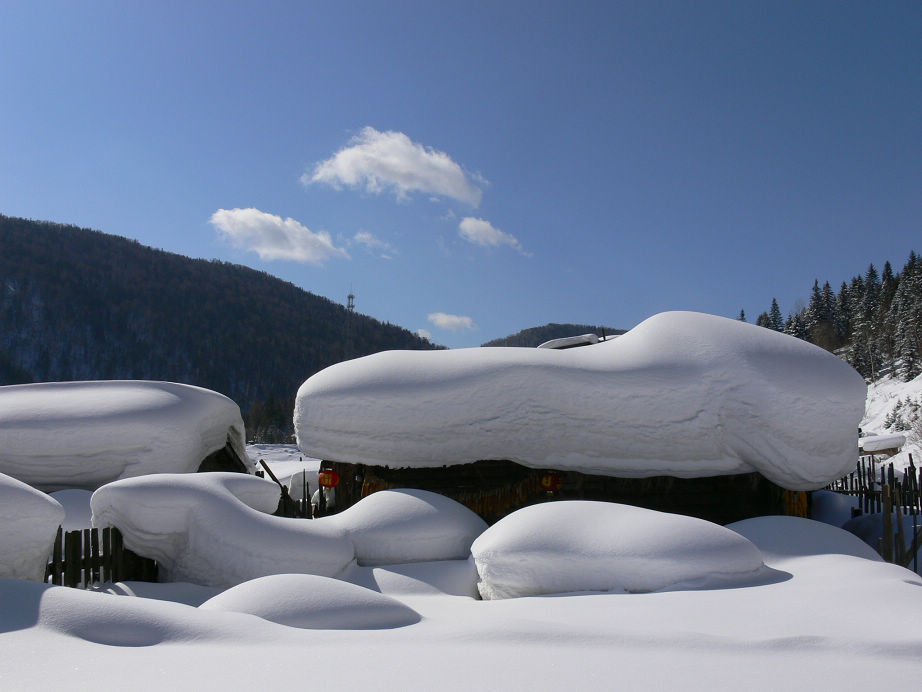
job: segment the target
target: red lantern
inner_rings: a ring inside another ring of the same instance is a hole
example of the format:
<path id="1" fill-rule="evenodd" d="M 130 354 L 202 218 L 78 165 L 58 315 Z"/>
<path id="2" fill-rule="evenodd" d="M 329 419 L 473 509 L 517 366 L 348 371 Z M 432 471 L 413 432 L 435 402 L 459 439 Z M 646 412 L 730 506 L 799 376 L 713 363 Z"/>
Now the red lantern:
<path id="1" fill-rule="evenodd" d="M 562 486 L 563 480 L 560 474 L 555 472 L 549 471 L 550 472 L 545 472 L 541 478 L 540 483 L 542 489 L 549 492 L 555 492 L 560 490 Z"/>
<path id="2" fill-rule="evenodd" d="M 323 487 L 328 488 L 334 488 L 339 484 L 340 478 L 337 471 L 330 469 L 324 469 L 319 472 L 318 477 L 319 484 Z"/>

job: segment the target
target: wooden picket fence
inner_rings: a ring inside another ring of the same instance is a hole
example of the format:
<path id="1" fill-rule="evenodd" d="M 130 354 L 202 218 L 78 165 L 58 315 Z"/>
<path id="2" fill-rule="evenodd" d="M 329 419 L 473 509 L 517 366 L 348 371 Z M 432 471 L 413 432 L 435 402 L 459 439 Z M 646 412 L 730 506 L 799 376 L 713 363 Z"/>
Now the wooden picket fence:
<path id="1" fill-rule="evenodd" d="M 826 489 L 858 498 L 858 508 L 853 509 L 853 516 L 881 513 L 883 526 L 881 542 L 878 551 L 885 560 L 918 570 L 918 554 L 922 541 L 922 469 L 917 469 L 910 454 L 909 465 L 901 475 L 895 471 L 892 463 L 888 464 L 879 463 L 874 455 L 860 456 L 856 471 L 830 484 Z"/>
<path id="2" fill-rule="evenodd" d="M 65 531 L 59 526 L 45 576 L 46 583 L 74 587 L 86 587 L 96 582 L 139 581 L 157 581 L 158 569 L 156 561 L 139 556 L 125 547 L 121 533 L 113 527 Z"/>

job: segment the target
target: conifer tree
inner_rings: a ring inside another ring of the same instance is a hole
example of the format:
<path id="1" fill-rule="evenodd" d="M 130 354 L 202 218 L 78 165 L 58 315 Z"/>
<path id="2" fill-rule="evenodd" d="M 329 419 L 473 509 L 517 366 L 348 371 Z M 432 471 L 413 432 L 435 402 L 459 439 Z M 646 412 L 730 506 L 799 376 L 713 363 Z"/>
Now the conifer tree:
<path id="1" fill-rule="evenodd" d="M 770 311 L 768 312 L 769 318 L 770 328 L 779 332 L 784 330 L 784 320 L 776 299 L 773 297 Z"/>

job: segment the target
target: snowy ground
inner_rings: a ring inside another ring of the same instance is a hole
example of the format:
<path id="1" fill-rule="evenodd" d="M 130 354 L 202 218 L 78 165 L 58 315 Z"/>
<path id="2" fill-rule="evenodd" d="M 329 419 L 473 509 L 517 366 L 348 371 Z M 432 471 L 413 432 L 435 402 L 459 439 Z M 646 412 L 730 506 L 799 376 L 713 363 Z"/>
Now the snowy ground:
<path id="1" fill-rule="evenodd" d="M 922 581 L 906 570 L 874 560 L 854 537 L 821 524 L 788 518 L 743 521 L 737 528 L 759 546 L 772 573 L 760 584 L 734 588 L 639 594 L 583 593 L 486 601 L 445 593 L 450 583 L 470 579 L 470 561 L 452 561 L 366 570 L 364 581 L 391 598 L 380 606 L 394 607 L 404 619 L 385 629 L 306 629 L 277 624 L 253 615 L 168 602 L 202 603 L 215 591 L 181 584 L 136 585 L 147 598 L 92 593 L 16 580 L 0 580 L 4 606 L 0 629 L 0 688 L 7 690 L 63 688 L 156 690 L 265 689 L 308 683 L 335 690 L 533 689 L 756 690 L 795 689 L 840 690 L 900 687 L 922 674 Z M 290 599 L 294 610 L 311 595 L 309 587 L 287 594 L 284 584 L 269 591 Z M 406 616 L 400 605 L 419 614 L 419 619 Z M 113 588 L 130 594 L 133 584 Z"/>
<path id="2" fill-rule="evenodd" d="M 129 547 L 144 547 L 179 581 L 172 583 L 105 583 L 87 591 L 0 576 L 0 690 L 257 690 L 305 686 L 333 690 L 563 690 L 863 690 L 911 687 L 922 673 L 922 578 L 903 568 L 886 563 L 861 539 L 834 526 L 851 513 L 847 502 L 827 492 L 820 503 L 826 523 L 790 517 L 761 517 L 722 527 L 695 519 L 604 503 L 549 503 L 519 511 L 488 528 L 465 507 L 421 491 L 381 491 L 339 514 L 317 520 L 273 518 L 279 490 L 272 482 L 234 474 L 158 474 L 109 482 L 94 494 L 64 491 L 51 498 L 0 475 L 0 563 L 15 577 L 40 569 L 54 528 L 66 511 L 66 526 L 86 524 L 90 500 L 97 522 L 118 524 Z M 644 460 L 669 440 L 678 460 L 689 438 L 680 434 L 663 437 L 663 424 L 680 424 L 673 432 L 697 433 L 719 419 L 737 431 L 726 440 L 713 438 L 714 449 L 734 448 L 727 440 L 754 445 L 743 457 L 771 455 L 792 466 L 815 461 L 809 451 L 828 437 L 851 459 L 863 391 L 833 358 L 763 330 L 721 322 L 713 328 L 734 338 L 698 344 L 694 369 L 655 367 L 635 382 L 637 392 L 650 388 L 649 374 L 704 373 L 719 393 L 708 412 L 693 410 L 682 379 L 671 380 L 675 419 L 655 422 L 638 446 Z M 922 394 L 922 379 L 910 384 L 886 381 L 869 389 L 863 429 L 884 433 L 883 421 L 897 400 Z M 253 462 L 264 459 L 282 483 L 303 470 L 314 476 L 320 464 L 293 446 L 252 445 L 246 449 Z M 844 463 L 835 458 L 794 482 L 815 486 Z M 675 360 L 689 352 L 687 338 L 675 354 L 669 339 L 657 352 Z M 629 415 L 637 397 L 625 397 L 623 411 L 635 432 L 644 426 Z M 564 358 L 595 358 L 605 343 Z M 779 366 L 791 376 L 782 386 L 771 376 Z M 623 336 L 612 343 L 624 353 L 632 342 Z M 27 525 L 21 548 L 15 521 Z M 648 349 L 637 349 L 635 361 L 644 363 Z M 617 377 L 631 383 L 630 372 L 617 369 Z"/>

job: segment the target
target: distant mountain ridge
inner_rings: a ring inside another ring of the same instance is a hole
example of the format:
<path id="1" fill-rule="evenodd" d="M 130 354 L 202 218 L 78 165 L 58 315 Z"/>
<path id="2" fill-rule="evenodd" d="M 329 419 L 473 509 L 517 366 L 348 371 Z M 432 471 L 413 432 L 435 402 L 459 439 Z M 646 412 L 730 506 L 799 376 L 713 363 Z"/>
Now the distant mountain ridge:
<path id="1" fill-rule="evenodd" d="M 195 384 L 223 393 L 242 406 L 250 438 L 274 442 L 290 430 L 295 391 L 307 377 L 340 360 L 390 349 L 433 349 L 434 345 L 405 329 L 362 315 L 263 272 L 234 264 L 190 258 L 147 247 L 132 240 L 87 229 L 0 215 L 0 384 L 95 379 L 153 379 Z"/>
<path id="2" fill-rule="evenodd" d="M 504 347 L 536 347 L 540 344 L 553 339 L 562 338 L 590 333 L 600 336 L 604 335 L 617 335 L 624 334 L 626 330 L 594 325 L 587 325 L 550 323 L 543 326 L 528 328 L 506 337 L 495 339 L 481 345 L 485 347 L 499 346 Z"/>

